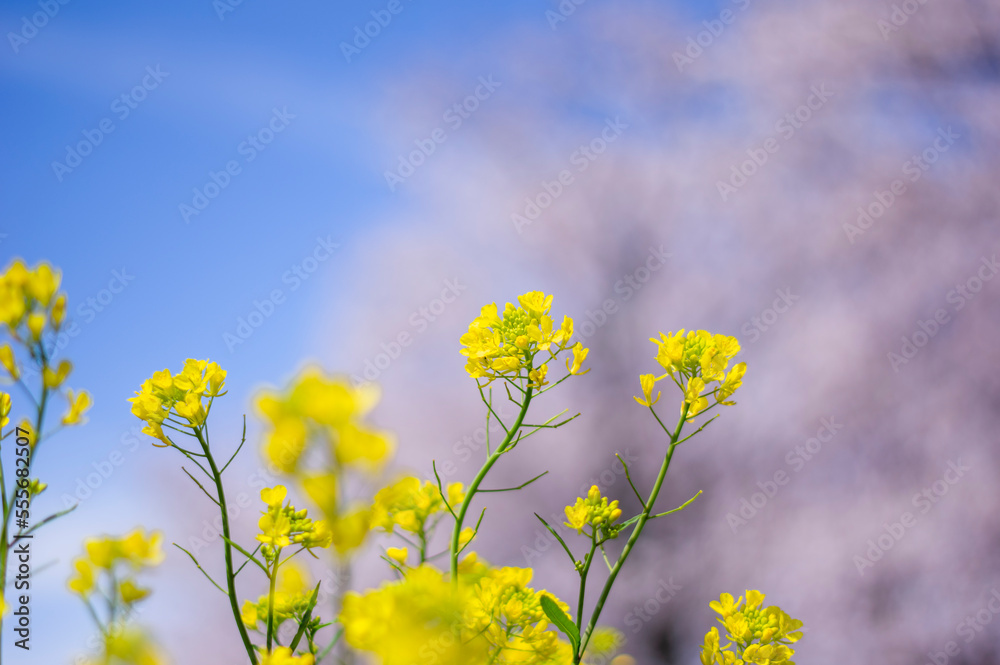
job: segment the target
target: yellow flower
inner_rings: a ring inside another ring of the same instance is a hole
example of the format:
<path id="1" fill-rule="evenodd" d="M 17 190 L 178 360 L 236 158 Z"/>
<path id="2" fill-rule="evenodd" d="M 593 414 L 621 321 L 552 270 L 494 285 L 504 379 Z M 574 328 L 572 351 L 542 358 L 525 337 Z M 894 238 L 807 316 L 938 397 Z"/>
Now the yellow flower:
<path id="1" fill-rule="evenodd" d="M 405 565 L 408 555 L 408 547 L 399 548 L 395 547 L 391 547 L 386 550 L 387 557 L 402 565 Z"/>
<path id="2" fill-rule="evenodd" d="M 548 367 L 545 363 L 539 367 L 531 370 L 528 375 L 529 377 L 529 387 L 540 388 L 548 384 L 546 378 Z"/>
<path id="3" fill-rule="evenodd" d="M 61 421 L 62 425 L 74 425 L 79 424 L 85 421 L 84 415 L 90 407 L 92 403 L 91 397 L 85 390 L 75 394 L 72 389 L 67 389 L 67 398 L 70 406 L 69 410 L 63 417 Z"/>
<path id="4" fill-rule="evenodd" d="M 0 364 L 2 364 L 12 379 L 16 381 L 20 378 L 20 371 L 13 354 L 13 351 L 9 344 L 4 343 L 0 348 Z"/>
<path id="5" fill-rule="evenodd" d="M 640 399 L 641 398 L 634 396 L 634 399 L 641 405 L 651 407 L 657 403 L 661 396 L 661 392 L 657 390 L 657 394 L 655 398 L 652 397 L 652 392 L 655 386 L 656 380 L 653 374 L 645 374 L 640 376 L 640 382 L 644 398 Z"/>
<path id="6" fill-rule="evenodd" d="M 746 362 L 741 362 L 735 366 L 729 371 L 716 394 L 716 400 L 723 405 L 731 405 L 736 402 L 726 401 L 742 384 L 742 379 L 746 370 Z"/>
<path id="7" fill-rule="evenodd" d="M 586 359 L 589 353 L 589 349 L 583 347 L 582 342 L 578 342 L 572 347 L 573 355 L 572 363 L 567 359 L 567 367 L 570 374 L 575 375 L 583 375 L 590 371 L 589 369 L 581 371 L 582 364 Z"/>
<path id="8" fill-rule="evenodd" d="M 314 659 L 312 655 L 308 654 L 300 656 L 294 655 L 290 648 L 278 646 L 269 654 L 265 654 L 260 661 L 260 665 L 313 665 Z"/>
<path id="9" fill-rule="evenodd" d="M 376 469 L 392 455 L 395 445 L 393 438 L 390 434 L 373 430 L 361 425 L 347 423 L 337 429 L 338 437 L 335 444 L 335 452 L 338 462 L 347 465 L 357 465 L 371 469 Z"/>
<path id="10" fill-rule="evenodd" d="M 147 534 L 143 529 L 136 529 L 125 536 L 120 542 L 120 550 L 122 557 L 134 565 L 147 567 L 159 565 L 165 558 L 162 548 L 162 531 L 153 531 Z"/>
<path id="11" fill-rule="evenodd" d="M 50 320 L 54 330 L 59 330 L 64 322 L 66 314 L 67 299 L 64 294 L 60 294 L 56 299 L 54 304 L 50 313 Z"/>
<path id="12" fill-rule="evenodd" d="M 11 409 L 11 398 L 9 394 L 0 392 L 0 427 L 5 427 L 9 422 L 9 416 Z"/>
<path id="13" fill-rule="evenodd" d="M 518 297 L 518 302 L 533 318 L 538 319 L 547 314 L 551 307 L 553 296 L 545 294 L 539 291 L 532 291 Z"/>
<path id="14" fill-rule="evenodd" d="M 35 312 L 28 315 L 27 320 L 27 326 L 31 335 L 31 339 L 36 342 L 40 340 L 46 319 L 44 314 Z"/>
<path id="15" fill-rule="evenodd" d="M 688 381 L 684 397 L 684 403 L 687 407 L 687 419 L 692 418 L 709 406 L 707 397 L 702 396 L 702 392 L 705 388 L 705 381 L 699 377 L 692 377 Z"/>
<path id="16" fill-rule="evenodd" d="M 62 360 L 54 371 L 50 367 L 46 366 L 43 371 L 43 380 L 45 388 L 58 388 L 65 381 L 72 369 L 72 364 L 66 360 Z"/>
<path id="17" fill-rule="evenodd" d="M 132 604 L 147 597 L 152 592 L 148 589 L 137 586 L 132 580 L 125 580 L 121 584 L 119 589 L 123 600 L 127 604 Z"/>
<path id="18" fill-rule="evenodd" d="M 245 626 L 252 629 L 255 628 L 260 618 L 257 609 L 257 605 L 246 599 L 241 609 L 241 618 Z"/>
<path id="19" fill-rule="evenodd" d="M 61 273 L 57 270 L 53 270 L 49 264 L 45 263 L 40 263 L 30 275 L 26 284 L 26 292 L 40 303 L 42 307 L 48 307 L 54 294 L 58 289 L 61 279 Z"/>
<path id="20" fill-rule="evenodd" d="M 260 491 L 260 499 L 272 509 L 280 509 L 283 505 L 285 499 L 287 495 L 287 488 L 282 485 L 278 485 L 272 488 L 265 488 Z"/>
<path id="21" fill-rule="evenodd" d="M 332 537 L 332 544 L 339 555 L 343 557 L 349 555 L 362 545 L 371 527 L 371 510 L 367 507 L 357 507 L 339 516 L 334 520 L 330 522 L 330 526 Z"/>
<path id="22" fill-rule="evenodd" d="M 94 568 L 89 560 L 82 558 L 76 558 L 73 563 L 75 571 L 75 575 L 69 579 L 67 584 L 70 590 L 82 596 L 89 595 L 94 588 L 96 580 Z"/>

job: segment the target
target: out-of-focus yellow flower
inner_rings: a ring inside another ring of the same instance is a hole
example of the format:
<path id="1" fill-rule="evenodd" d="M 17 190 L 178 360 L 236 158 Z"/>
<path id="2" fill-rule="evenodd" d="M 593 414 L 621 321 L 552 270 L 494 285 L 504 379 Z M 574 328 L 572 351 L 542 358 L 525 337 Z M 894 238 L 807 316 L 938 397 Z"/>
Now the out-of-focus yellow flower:
<path id="1" fill-rule="evenodd" d="M 289 647 L 277 647 L 269 654 L 265 654 L 260 661 L 260 665 L 313 665 L 314 661 L 314 657 L 310 654 L 295 656 Z"/>
<path id="2" fill-rule="evenodd" d="M 43 371 L 43 381 L 46 388 L 57 388 L 62 385 L 72 370 L 72 364 L 66 360 L 62 360 L 54 371 L 51 367 L 45 367 Z"/>
<path id="3" fill-rule="evenodd" d="M 0 364 L 5 368 L 12 379 L 17 381 L 20 377 L 20 371 L 10 345 L 5 343 L 6 344 L 0 345 Z"/>
<path id="4" fill-rule="evenodd" d="M 10 395 L 6 393 L 0 392 L 0 427 L 6 426 L 9 422 L 9 416 L 12 404 Z"/>
<path id="5" fill-rule="evenodd" d="M 68 412 L 64 415 L 61 421 L 62 425 L 73 425 L 80 424 L 86 421 L 84 415 L 91 406 L 92 402 L 90 395 L 85 391 L 81 391 L 77 394 L 71 389 L 67 389 L 67 398 L 70 407 Z"/>
<path id="6" fill-rule="evenodd" d="M 421 482 L 417 477 L 405 477 L 393 484 L 380 490 L 376 495 L 373 508 L 372 528 L 381 528 L 391 533 L 397 526 L 414 534 L 425 533 L 428 520 L 431 516 L 448 510 L 437 486 L 429 481 Z M 465 500 L 462 483 L 451 483 L 445 490 L 448 495 L 448 502 L 453 508 Z"/>
<path id="7" fill-rule="evenodd" d="M 149 589 L 140 587 L 131 580 L 126 580 L 120 584 L 120 592 L 122 598 L 126 604 L 133 604 L 147 597 L 151 592 Z"/>
<path id="8" fill-rule="evenodd" d="M 33 341 L 37 342 L 41 340 L 43 330 L 47 319 L 43 313 L 33 312 L 27 316 L 27 327 Z"/>
<path id="9" fill-rule="evenodd" d="M 395 445 L 391 434 L 375 430 L 363 422 L 363 418 L 378 402 L 379 390 L 373 383 L 353 387 L 345 377 L 328 376 L 317 368 L 309 367 L 299 374 L 283 394 L 270 390 L 262 392 L 256 399 L 257 410 L 270 427 L 264 436 L 264 454 L 277 469 L 284 473 L 295 473 L 311 440 L 323 439 L 331 450 L 338 464 L 370 471 L 379 469 L 393 454 Z"/>
<path id="10" fill-rule="evenodd" d="M 370 508 L 366 506 L 358 506 L 345 512 L 330 520 L 329 524 L 334 548 L 340 556 L 345 557 L 352 553 L 362 545 L 371 528 L 372 513 Z"/>
<path id="11" fill-rule="evenodd" d="M 75 573 L 69 580 L 67 584 L 70 590 L 82 596 L 88 595 L 94 588 L 96 580 L 94 565 L 87 558 L 76 558 L 73 563 Z"/>
<path id="12" fill-rule="evenodd" d="M 395 547 L 391 547 L 386 550 L 387 557 L 402 565 L 405 565 L 408 555 L 408 547 L 399 548 Z"/>
<path id="13" fill-rule="evenodd" d="M 351 647 L 374 654 L 382 665 L 411 665 L 416 661 L 432 660 L 442 663 L 459 663 L 471 665 L 486 665 L 489 653 L 489 645 L 485 637 L 470 630 L 466 614 L 471 604 L 473 590 L 467 585 L 455 586 L 433 567 L 425 565 L 408 570 L 403 580 L 389 583 L 364 593 L 350 592 L 344 598 L 340 621 L 344 629 L 344 639 Z"/>

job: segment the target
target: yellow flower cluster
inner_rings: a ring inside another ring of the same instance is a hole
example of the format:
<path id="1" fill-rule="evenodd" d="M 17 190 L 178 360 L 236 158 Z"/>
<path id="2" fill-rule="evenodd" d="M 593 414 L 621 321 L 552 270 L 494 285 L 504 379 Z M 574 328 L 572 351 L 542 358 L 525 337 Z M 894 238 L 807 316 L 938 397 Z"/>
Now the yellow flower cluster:
<path id="1" fill-rule="evenodd" d="M 729 593 L 722 594 L 719 601 L 714 601 L 709 604 L 721 617 L 719 621 L 728 633 L 729 643 L 720 646 L 720 636 L 718 628 L 713 628 L 706 634 L 701 655 L 702 665 L 740 665 L 752 663 L 762 665 L 795 665 L 790 659 L 795 653 L 788 645 L 798 641 L 802 636 L 802 622 L 792 618 L 777 606 L 763 607 L 764 594 L 755 590 L 747 590 L 745 604 L 742 597 L 736 599 Z"/>
<path id="2" fill-rule="evenodd" d="M 350 647 L 375 654 L 382 665 L 411 665 L 416 662 L 429 663 L 459 663 L 471 665 L 484 665 L 488 662 L 489 646 L 485 637 L 464 629 L 466 612 L 472 597 L 472 588 L 468 585 L 455 586 L 437 569 L 427 565 L 407 570 L 406 576 L 400 581 L 384 583 L 381 587 L 364 593 L 350 592 L 344 597 L 340 620 L 344 630 L 344 639 Z"/>
<path id="3" fill-rule="evenodd" d="M 163 561 L 164 555 L 161 548 L 162 534 L 156 531 L 147 534 L 143 529 L 137 529 L 122 537 L 106 536 L 88 539 L 84 543 L 85 555 L 74 560 L 74 573 L 68 581 L 68 588 L 81 596 L 86 597 L 98 589 L 98 578 L 102 572 L 117 585 L 114 590 L 125 604 L 129 605 L 146 597 L 150 591 L 136 585 L 131 575 L 145 568 L 157 566 Z"/>
<path id="4" fill-rule="evenodd" d="M 667 372 L 662 376 L 642 375 L 640 381 L 643 397 L 634 397 L 639 404 L 650 407 L 658 401 L 660 393 L 653 397 L 656 382 L 669 376 L 682 390 L 684 394 L 682 409 L 686 408 L 688 418 L 692 418 L 709 407 L 708 397 L 713 396 L 717 404 L 730 405 L 736 403 L 727 400 L 741 386 L 747 363 L 741 362 L 727 370 L 730 361 L 740 350 L 739 342 L 734 337 L 718 334 L 712 334 L 703 330 L 686 332 L 682 329 L 676 333 L 660 334 L 660 339 L 650 338 L 657 346 L 656 359 Z M 713 388 L 706 390 L 713 382 L 719 383 Z"/>
<path id="5" fill-rule="evenodd" d="M 263 543 L 262 552 L 267 560 L 274 558 L 276 550 L 296 544 L 308 549 L 316 547 L 322 548 L 329 547 L 332 541 L 332 534 L 326 521 L 322 520 L 315 522 L 307 516 L 307 509 L 297 510 L 291 505 L 284 505 L 288 489 L 284 486 L 279 485 L 261 490 L 261 498 L 267 506 L 267 510 L 263 512 L 258 524 L 261 533 L 256 536 L 257 540 Z"/>
<path id="6" fill-rule="evenodd" d="M 472 634 L 483 634 L 489 644 L 491 663 L 522 663 L 526 665 L 540 665 L 548 663 L 572 663 L 572 647 L 566 642 L 560 640 L 556 632 L 549 630 L 548 620 L 541 606 L 541 596 L 549 595 L 566 614 L 570 607 L 544 591 L 536 591 L 528 586 L 533 575 L 533 569 L 506 567 L 490 570 L 475 586 L 471 602 L 466 613 L 466 623 Z"/>
<path id="7" fill-rule="evenodd" d="M 83 661 L 87 665 L 163 665 L 168 662 L 160 650 L 156 647 L 145 633 L 133 627 L 127 627 L 123 629 L 119 627 L 108 631 L 105 635 L 105 642 L 102 655 L 97 658 L 90 658 Z"/>
<path id="8" fill-rule="evenodd" d="M 490 381 L 502 377 L 517 377 L 528 378 L 530 387 L 539 388 L 547 384 L 548 362 L 557 357 L 559 353 L 570 348 L 574 357 L 565 361 L 569 374 L 583 374 L 582 365 L 589 351 L 579 342 L 570 346 L 573 330 L 573 320 L 566 315 L 560 327 L 554 329 L 553 319 L 549 315 L 553 296 L 537 291 L 532 291 L 518 297 L 518 306 L 508 302 L 501 316 L 495 303 L 482 307 L 480 316 L 473 320 L 468 330 L 460 339 L 463 346 L 461 353 L 468 358 L 466 370 L 474 378 L 485 378 Z M 545 361 L 537 362 L 535 356 L 540 352 L 548 352 Z"/>
<path id="9" fill-rule="evenodd" d="M 15 342 L 24 347 L 41 374 L 43 389 L 56 390 L 63 386 L 72 370 L 72 362 L 62 359 L 55 367 L 51 366 L 43 339 L 46 331 L 58 332 L 66 319 L 67 295 L 58 292 L 62 274 L 46 263 L 40 263 L 31 270 L 19 259 L 13 261 L 0 278 L 0 324 Z M 84 414 L 91 405 L 90 395 L 84 391 L 76 392 L 68 389 L 66 395 L 70 408 L 60 421 L 64 426 L 84 423 Z M 0 346 L 0 365 L 13 382 L 23 378 L 23 368 L 10 344 L 5 343 Z M 0 415 L 0 422 L 5 425 L 8 418 Z"/>
<path id="10" fill-rule="evenodd" d="M 312 589 L 306 568 L 292 561 L 282 565 L 279 569 L 274 598 L 274 622 L 275 632 L 285 620 L 294 619 L 297 625 L 308 610 Z M 266 629 L 269 600 L 268 595 L 262 595 L 255 604 L 246 599 L 241 609 L 241 617 L 247 627 L 254 630 Z"/>
<path id="11" fill-rule="evenodd" d="M 66 294 L 57 293 L 61 280 L 61 273 L 46 263 L 41 263 L 31 270 L 19 259 L 15 259 L 0 278 L 0 322 L 7 327 L 12 337 L 22 341 L 40 342 L 46 324 L 53 330 L 59 330 L 65 320 L 66 310 Z"/>
<path id="12" fill-rule="evenodd" d="M 588 492 L 587 497 L 577 499 L 575 505 L 566 507 L 565 512 L 567 519 L 566 526 L 575 529 L 582 534 L 585 527 L 589 525 L 595 532 L 599 529 L 604 540 L 618 536 L 618 530 L 613 524 L 621 517 L 622 513 L 617 500 L 609 502 L 607 498 L 601 496 L 599 488 L 594 484 Z"/>
<path id="13" fill-rule="evenodd" d="M 174 375 L 167 369 L 154 373 L 128 401 L 132 403 L 132 413 L 147 424 L 141 431 L 163 442 L 155 445 L 169 446 L 173 443 L 163 431 L 163 423 L 192 428 L 199 428 L 205 423 L 214 398 L 224 394 L 222 390 L 227 373 L 216 363 L 205 360 L 187 359 L 180 373 Z"/>
<path id="14" fill-rule="evenodd" d="M 354 388 L 345 378 L 327 376 L 318 368 L 307 368 L 293 382 L 284 394 L 267 390 L 257 398 L 257 408 L 270 426 L 264 446 L 265 455 L 278 470 L 287 473 L 295 472 L 305 451 L 311 434 L 322 434 L 327 439 L 332 456 L 338 464 L 370 470 L 379 468 L 394 452 L 394 441 L 391 435 L 371 428 L 361 420 L 377 403 L 380 396 L 377 386 L 368 383 Z"/>
<path id="15" fill-rule="evenodd" d="M 313 665 L 314 661 L 314 657 L 309 654 L 298 656 L 294 655 L 289 647 L 277 647 L 269 654 L 265 654 L 260 661 L 260 665 Z"/>
<path id="16" fill-rule="evenodd" d="M 9 422 L 9 416 L 11 408 L 11 398 L 9 394 L 0 392 L 0 427 L 5 427 Z"/>
<path id="17" fill-rule="evenodd" d="M 422 482 L 413 476 L 404 478 L 380 490 L 375 497 L 372 516 L 372 528 L 380 528 L 392 533 L 396 526 L 411 533 L 419 534 L 428 532 L 428 520 L 433 516 L 447 512 L 447 508 L 436 485 L 428 481 Z M 446 489 L 449 504 L 453 510 L 465 499 L 463 483 L 451 483 Z"/>
<path id="18" fill-rule="evenodd" d="M 340 620 L 344 628 L 344 638 L 351 647 L 376 654 L 383 665 L 410 665 L 414 662 L 462 663 L 466 665 L 501 665 L 515 663 L 526 665 L 569 665 L 572 661 L 572 647 L 551 630 L 541 604 L 541 596 L 550 594 L 529 588 L 532 569 L 509 568 L 491 569 L 481 563 L 462 576 L 465 583 L 455 586 L 438 570 L 428 565 L 407 569 L 404 578 L 363 594 L 352 592 L 345 597 Z M 569 607 L 557 600 L 557 604 L 566 612 Z"/>

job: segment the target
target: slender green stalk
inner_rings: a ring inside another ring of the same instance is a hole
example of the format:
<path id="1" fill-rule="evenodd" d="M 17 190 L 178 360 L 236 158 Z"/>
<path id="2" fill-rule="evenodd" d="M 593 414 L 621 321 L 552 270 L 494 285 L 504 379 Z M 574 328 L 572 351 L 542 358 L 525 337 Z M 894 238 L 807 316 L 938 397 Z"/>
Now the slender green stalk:
<path id="1" fill-rule="evenodd" d="M 472 482 L 458 511 L 452 536 L 450 549 L 451 557 L 451 576 L 454 584 L 458 585 L 458 559 L 460 548 L 460 534 L 462 530 L 465 517 L 469 509 L 474 496 L 491 468 L 516 439 L 515 438 L 527 413 L 532 397 L 533 389 L 529 387 L 526 391 L 518 416 L 501 443 L 489 457 Z"/>
<path id="2" fill-rule="evenodd" d="M 280 559 L 280 548 L 276 548 L 274 555 L 274 564 L 269 576 L 268 608 L 267 627 L 267 653 L 271 654 L 274 634 L 274 607 L 276 584 Z"/>
<path id="3" fill-rule="evenodd" d="M 224 549 L 228 594 L 233 615 L 242 640 L 252 665 L 258 665 L 257 655 L 242 620 L 236 592 L 229 520 L 226 499 L 221 475 L 210 450 L 209 445 L 200 429 L 195 429 L 194 433 L 202 447 L 207 461 L 210 467 L 217 491 L 222 520 L 222 525 L 224 540 Z"/>
<path id="4" fill-rule="evenodd" d="M 596 528 L 592 533 L 592 545 L 590 551 L 585 560 L 583 568 L 580 572 L 581 581 L 580 584 L 576 622 L 578 631 L 583 629 L 583 613 L 584 609 L 586 585 L 591 565 L 595 555 L 597 547 L 596 536 Z"/>
<path id="5" fill-rule="evenodd" d="M 574 665 L 580 663 L 586 648 L 615 581 L 625 562 L 642 532 L 650 516 L 664 481 L 682 429 L 687 417 L 688 405 L 685 404 L 675 430 L 671 433 L 664 427 L 670 437 L 670 445 L 662 463 L 656 481 L 637 523 L 628 540 L 618 560 L 612 569 L 605 584 L 585 633 L 581 638 L 579 650 L 574 656 Z M 662 422 L 654 411 L 653 415 L 662 426 Z"/>

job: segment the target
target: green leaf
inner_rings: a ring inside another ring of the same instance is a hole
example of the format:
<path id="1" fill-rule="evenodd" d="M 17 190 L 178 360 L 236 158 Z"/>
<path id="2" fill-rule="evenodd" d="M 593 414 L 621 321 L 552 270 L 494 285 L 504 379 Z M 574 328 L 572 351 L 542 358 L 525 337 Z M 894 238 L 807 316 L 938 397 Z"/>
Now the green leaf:
<path id="1" fill-rule="evenodd" d="M 573 647 L 574 653 L 578 650 L 580 639 L 578 628 L 563 611 L 551 596 L 543 595 L 540 600 L 541 606 L 546 615 L 569 639 Z"/>

